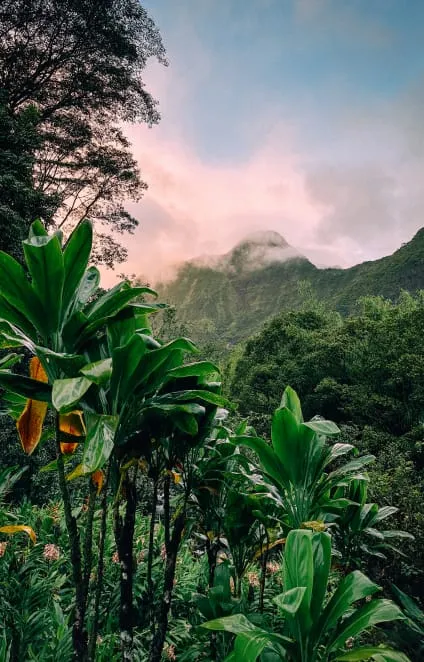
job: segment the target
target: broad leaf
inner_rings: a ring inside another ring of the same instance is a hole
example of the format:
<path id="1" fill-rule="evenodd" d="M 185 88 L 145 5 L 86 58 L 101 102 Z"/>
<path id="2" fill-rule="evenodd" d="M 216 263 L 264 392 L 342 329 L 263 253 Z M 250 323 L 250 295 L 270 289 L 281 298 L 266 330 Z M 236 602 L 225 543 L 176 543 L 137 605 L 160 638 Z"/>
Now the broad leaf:
<path id="1" fill-rule="evenodd" d="M 8 254 L 0 251 L 0 294 L 8 303 L 19 311 L 40 333 L 44 328 L 43 312 L 40 299 L 34 292 L 21 265 Z"/>
<path id="2" fill-rule="evenodd" d="M 63 304 L 64 312 L 67 310 L 78 292 L 81 282 L 86 271 L 91 250 L 92 244 L 92 226 L 90 221 L 86 220 L 77 225 L 77 226 L 70 236 L 63 252 L 64 264 L 64 273 Z"/>
<path id="3" fill-rule="evenodd" d="M 115 432 L 119 421 L 118 416 L 107 416 L 90 414 L 87 418 L 87 433 L 81 465 L 74 470 L 67 478 L 69 480 L 83 474 L 92 473 L 102 468 L 109 458 L 113 449 Z"/>
<path id="4" fill-rule="evenodd" d="M 325 436 L 334 436 L 340 434 L 340 430 L 336 424 L 331 421 L 323 420 L 312 420 L 302 424 L 304 425 L 312 430 L 317 434 Z"/>
<path id="5" fill-rule="evenodd" d="M 284 592 L 284 593 L 277 596 L 272 600 L 278 607 L 281 610 L 285 613 L 294 616 L 297 612 L 301 604 L 306 591 L 306 587 L 295 587 Z"/>
<path id="6" fill-rule="evenodd" d="M 64 266 L 62 249 L 58 237 L 54 235 L 47 236 L 35 236 L 23 242 L 24 254 L 32 279 L 32 288 L 42 307 L 43 327 L 45 334 L 52 334 L 58 331 L 61 320 L 64 277 Z"/>
<path id="7" fill-rule="evenodd" d="M 333 636 L 329 649 L 331 651 L 336 650 L 344 645 L 345 641 L 351 637 L 354 637 L 362 633 L 367 629 L 379 623 L 402 619 L 404 618 L 402 612 L 396 604 L 389 600 L 385 599 L 373 600 L 354 612 L 354 614 L 342 622 Z"/>
<path id="8" fill-rule="evenodd" d="M 88 364 L 79 370 L 81 374 L 82 374 L 93 383 L 100 385 L 107 383 L 111 377 L 112 373 L 112 358 L 107 358 Z"/>
<path id="9" fill-rule="evenodd" d="M 65 413 L 73 410 L 93 383 L 88 378 L 83 377 L 56 380 L 53 385 L 52 398 L 53 405 L 58 412 Z"/>
<path id="10" fill-rule="evenodd" d="M 362 662 L 368 660 L 373 660 L 376 662 L 410 662 L 409 658 L 403 653 L 396 651 L 385 646 L 380 646 L 376 647 L 363 647 L 354 649 L 335 658 L 337 662 Z"/>
<path id="11" fill-rule="evenodd" d="M 280 408 L 287 408 L 291 412 L 295 419 L 298 424 L 303 423 L 303 417 L 301 405 L 300 400 L 296 392 L 288 385 L 285 390 L 281 401 Z"/>

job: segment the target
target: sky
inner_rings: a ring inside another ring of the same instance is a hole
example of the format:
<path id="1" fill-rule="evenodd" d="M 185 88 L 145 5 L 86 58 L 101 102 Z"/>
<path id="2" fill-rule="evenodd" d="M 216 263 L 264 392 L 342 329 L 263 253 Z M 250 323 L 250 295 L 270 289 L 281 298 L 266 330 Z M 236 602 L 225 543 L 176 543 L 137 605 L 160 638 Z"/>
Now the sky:
<path id="1" fill-rule="evenodd" d="M 160 29 L 169 61 L 168 68 L 150 61 L 144 73 L 145 85 L 158 101 L 162 119 L 158 126 L 136 125 L 125 127 L 149 189 L 140 202 L 127 206 L 141 223 L 134 236 L 125 240 L 130 255 L 123 271 L 143 275 L 150 281 L 168 275 L 169 266 L 193 257 L 226 252 L 251 231 L 274 230 L 319 266 L 347 266 L 390 254 L 424 225 L 424 2 L 420 0 L 144 0 L 144 5 Z"/>

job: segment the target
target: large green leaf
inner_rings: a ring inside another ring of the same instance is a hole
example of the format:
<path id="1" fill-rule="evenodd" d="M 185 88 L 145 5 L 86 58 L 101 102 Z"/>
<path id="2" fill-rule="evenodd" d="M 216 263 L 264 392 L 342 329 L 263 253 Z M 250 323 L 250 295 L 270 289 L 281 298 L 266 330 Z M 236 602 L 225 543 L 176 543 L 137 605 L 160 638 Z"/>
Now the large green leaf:
<path id="1" fill-rule="evenodd" d="M 264 440 L 258 437 L 253 437 L 246 435 L 240 435 L 231 440 L 236 444 L 240 446 L 245 446 L 252 449 L 257 455 L 265 472 L 280 489 L 282 485 L 288 482 L 288 477 L 285 468 L 270 445 Z"/>
<path id="2" fill-rule="evenodd" d="M 37 331 L 29 319 L 16 307 L 10 304 L 6 297 L 0 296 L 0 318 L 12 324 L 23 331 L 32 341 L 36 341 L 37 337 Z"/>
<path id="3" fill-rule="evenodd" d="M 285 408 L 280 408 L 275 411 L 272 420 L 271 435 L 273 448 L 281 463 L 282 463 L 291 479 L 295 482 L 302 469 L 299 459 L 298 436 L 299 426 L 295 417 L 289 409 Z"/>
<path id="4" fill-rule="evenodd" d="M 348 618 L 341 623 L 334 634 L 329 645 L 328 650 L 333 651 L 342 647 L 347 639 L 354 637 L 362 633 L 367 629 L 381 622 L 388 622 L 404 618 L 402 612 L 396 604 L 389 600 L 385 599 L 378 599 L 367 603 L 357 610 Z"/>
<path id="5" fill-rule="evenodd" d="M 380 588 L 367 577 L 359 571 L 354 571 L 345 577 L 340 583 L 336 591 L 325 608 L 317 625 L 317 631 L 323 636 L 334 627 L 339 620 L 344 616 L 353 603 L 377 592 Z"/>
<path id="6" fill-rule="evenodd" d="M 33 290 L 21 265 L 8 254 L 0 250 L 0 294 L 10 305 L 19 310 L 20 313 L 27 318 L 32 325 L 41 333 L 44 328 L 43 312 L 40 299 Z"/>
<path id="7" fill-rule="evenodd" d="M 265 632 L 258 629 L 256 633 L 248 635 L 240 635 L 236 637 L 234 649 L 234 662 L 255 662 L 262 653 L 271 643 L 269 635 Z"/>
<path id="8" fill-rule="evenodd" d="M 48 236 L 35 236 L 23 242 L 24 254 L 32 280 L 32 289 L 42 305 L 43 323 L 43 329 L 46 334 L 56 333 L 61 322 L 63 289 L 64 281 L 64 264 L 63 255 L 59 239 L 55 234 Z"/>
<path id="9" fill-rule="evenodd" d="M 334 436 L 340 434 L 340 430 L 336 424 L 331 421 L 325 420 L 312 420 L 302 424 L 304 425 L 312 430 L 317 434 L 325 436 Z"/>
<path id="10" fill-rule="evenodd" d="M 103 467 L 109 458 L 113 450 L 115 433 L 119 420 L 119 416 L 91 415 L 86 416 L 87 424 L 87 433 L 84 448 L 82 462 L 67 478 L 70 480 L 84 474 L 91 473 Z"/>
<path id="11" fill-rule="evenodd" d="M 72 411 L 90 387 L 93 381 L 83 376 L 82 377 L 62 379 L 56 380 L 53 385 L 52 399 L 53 405 L 58 412 L 63 413 Z"/>
<path id="12" fill-rule="evenodd" d="M 112 410 L 115 414 L 119 411 L 119 407 L 134 390 L 134 375 L 146 351 L 145 345 L 142 339 L 137 335 L 133 335 L 126 343 L 113 349 L 112 352 L 112 372 L 110 388 L 112 397 Z"/>
<path id="13" fill-rule="evenodd" d="M 294 619 L 289 618 L 289 626 L 294 636 L 299 636 L 299 630 L 302 637 L 307 635 L 311 627 L 312 623 L 310 610 L 312 594 L 312 589 L 314 581 L 314 573 L 312 539 L 312 532 L 308 530 L 293 530 L 288 533 L 285 547 L 283 571 L 283 583 L 286 591 L 296 587 L 305 587 L 305 591 L 300 606 Z"/>
<path id="14" fill-rule="evenodd" d="M 196 376 L 200 377 L 220 372 L 219 368 L 214 364 L 208 361 L 200 361 L 198 362 L 190 363 L 173 369 L 169 371 L 169 378 L 180 378 Z"/>
<path id="15" fill-rule="evenodd" d="M 375 521 L 378 522 L 394 514 L 400 510 L 396 507 L 392 506 L 383 506 L 378 509 L 378 512 L 375 518 Z"/>
<path id="16" fill-rule="evenodd" d="M 403 653 L 396 651 L 385 646 L 379 646 L 377 647 L 365 647 L 357 648 L 353 650 L 336 657 L 335 660 L 338 662 L 363 662 L 371 659 L 377 662 L 410 662 L 410 659 Z"/>
<path id="17" fill-rule="evenodd" d="M 115 315 L 126 305 L 138 296 L 148 293 L 148 294 L 157 295 L 154 291 L 146 287 L 133 287 L 127 282 L 120 283 L 100 297 L 88 307 L 86 312 L 88 316 L 90 323 L 101 319 L 105 319 Z"/>
<path id="18" fill-rule="evenodd" d="M 299 424 L 303 422 L 303 417 L 301 405 L 300 400 L 296 392 L 288 385 L 285 390 L 281 401 L 280 408 L 287 408 L 293 415 L 297 423 Z"/>
<path id="19" fill-rule="evenodd" d="M 52 389 L 51 385 L 24 376 L 13 374 L 6 370 L 0 370 L 0 386 L 3 388 L 12 392 L 30 399 L 46 402 L 51 402 L 52 396 Z"/>
<path id="20" fill-rule="evenodd" d="M 331 537 L 326 531 L 312 534 L 312 545 L 314 572 L 313 587 L 311 601 L 311 615 L 314 623 L 317 622 L 321 614 L 326 594 L 329 575 L 331 564 Z"/>
<path id="21" fill-rule="evenodd" d="M 87 267 L 92 245 L 92 225 L 90 221 L 86 220 L 80 222 L 70 236 L 68 240 L 63 253 L 64 261 L 64 271 L 65 275 L 63 293 L 63 307 L 65 312 L 73 300 L 76 296 Z"/>
<path id="22" fill-rule="evenodd" d="M 306 587 L 296 587 L 286 591 L 282 594 L 276 596 L 273 600 L 280 610 L 289 615 L 294 616 L 297 612 L 303 600 L 306 591 Z"/>
<path id="23" fill-rule="evenodd" d="M 101 385 L 107 383 L 111 377 L 112 373 L 112 358 L 108 358 L 97 361 L 91 363 L 86 365 L 80 369 L 80 373 L 92 382 L 96 384 Z"/>

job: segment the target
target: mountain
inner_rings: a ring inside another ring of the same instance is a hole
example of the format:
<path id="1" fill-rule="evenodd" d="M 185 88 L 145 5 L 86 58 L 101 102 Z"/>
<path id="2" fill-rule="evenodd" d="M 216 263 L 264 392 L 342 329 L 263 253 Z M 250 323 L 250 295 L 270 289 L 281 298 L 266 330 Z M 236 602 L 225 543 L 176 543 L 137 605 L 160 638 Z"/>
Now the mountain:
<path id="1" fill-rule="evenodd" d="M 173 281 L 157 285 L 163 299 L 176 306 L 178 321 L 187 325 L 194 339 L 201 342 L 218 338 L 228 344 L 247 338 L 259 329 L 267 319 L 284 309 L 296 309 L 302 305 L 305 299 L 304 284 L 309 283 L 316 298 L 345 314 L 353 312 L 359 298 L 366 295 L 379 295 L 395 300 L 403 288 L 411 292 L 424 288 L 424 227 L 411 240 L 391 255 L 375 261 L 365 262 L 347 269 L 335 268 L 318 268 L 289 244 L 277 232 L 264 232 L 251 235 L 238 244 L 227 254 L 213 257 L 205 256 L 187 262 L 182 265 Z"/>

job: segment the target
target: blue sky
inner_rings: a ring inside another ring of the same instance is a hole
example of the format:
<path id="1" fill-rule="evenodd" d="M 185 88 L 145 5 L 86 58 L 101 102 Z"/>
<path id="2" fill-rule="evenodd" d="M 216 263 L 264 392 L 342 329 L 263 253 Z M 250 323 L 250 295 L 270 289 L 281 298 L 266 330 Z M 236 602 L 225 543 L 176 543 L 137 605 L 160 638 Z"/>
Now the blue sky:
<path id="1" fill-rule="evenodd" d="M 160 29 L 171 64 L 167 69 L 150 62 L 144 75 L 147 86 L 159 100 L 162 122 L 151 130 L 141 126 L 128 129 L 149 191 L 143 201 L 131 209 L 140 218 L 141 228 L 136 241 L 151 241 L 156 259 L 143 265 L 147 270 L 204 252 L 223 252 L 252 229 L 277 230 L 317 263 L 347 265 L 392 252 L 424 225 L 424 40 L 424 2 L 417 0 L 147 0 L 143 3 Z M 134 243 L 129 266 L 139 270 Z"/>

